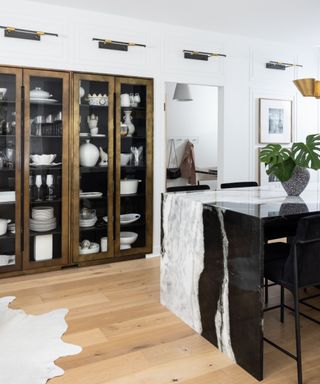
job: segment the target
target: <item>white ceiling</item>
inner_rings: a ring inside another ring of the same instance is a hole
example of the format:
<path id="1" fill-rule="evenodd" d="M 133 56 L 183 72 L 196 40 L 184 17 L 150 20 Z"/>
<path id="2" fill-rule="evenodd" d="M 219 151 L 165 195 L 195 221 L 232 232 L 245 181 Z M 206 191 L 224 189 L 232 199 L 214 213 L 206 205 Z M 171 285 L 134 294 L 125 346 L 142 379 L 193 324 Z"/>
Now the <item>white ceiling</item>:
<path id="1" fill-rule="evenodd" d="M 87 0 L 33 0 L 42 3 L 46 3 L 113 14 L 141 19 L 210 30 L 218 32 L 236 34 L 276 41 L 281 41 L 314 45 L 320 45 L 320 0 L 157 0 L 95 0 L 91 2 Z"/>

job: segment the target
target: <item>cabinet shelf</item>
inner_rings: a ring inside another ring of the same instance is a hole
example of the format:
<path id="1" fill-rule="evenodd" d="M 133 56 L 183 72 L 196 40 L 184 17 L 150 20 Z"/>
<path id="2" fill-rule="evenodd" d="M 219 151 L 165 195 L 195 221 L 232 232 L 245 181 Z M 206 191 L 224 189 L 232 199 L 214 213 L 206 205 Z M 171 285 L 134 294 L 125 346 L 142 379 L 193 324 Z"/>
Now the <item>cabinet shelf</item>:
<path id="1" fill-rule="evenodd" d="M 143 193 L 137 193 L 135 194 L 120 194 L 120 197 L 123 198 L 128 198 L 141 197 L 145 197 L 145 194 Z"/>
<path id="2" fill-rule="evenodd" d="M 108 168 L 107 166 L 103 166 L 87 167 L 81 166 L 80 168 L 80 172 L 83 173 L 92 173 L 107 172 Z"/>
<path id="3" fill-rule="evenodd" d="M 38 106 L 49 107 L 59 107 L 61 108 L 63 104 L 59 102 L 60 103 L 51 103 L 41 102 L 37 102 L 31 101 L 30 103 L 30 107 L 35 106 L 40 107 Z"/>
<path id="4" fill-rule="evenodd" d="M 0 138 L 14 138 L 17 136 L 15 135 L 10 135 L 2 134 L 1 136 L 0 134 Z"/>
<path id="5" fill-rule="evenodd" d="M 35 139 L 44 139 L 57 138 L 61 139 L 62 137 L 62 135 L 40 135 L 42 136 L 34 135 L 30 135 L 30 138 Z"/>
<path id="6" fill-rule="evenodd" d="M 109 106 L 103 105 L 91 105 L 82 103 L 78 105 L 82 108 L 84 107 L 87 108 L 95 108 L 104 109 L 108 109 Z"/>
<path id="7" fill-rule="evenodd" d="M 60 199 L 56 199 L 54 200 L 48 200 L 34 201 L 36 200 L 30 201 L 31 206 L 32 205 L 39 205 L 46 204 L 44 205 L 51 204 L 57 204 L 62 202 L 62 200 Z"/>
<path id="8" fill-rule="evenodd" d="M 59 235 L 61 234 L 61 230 L 58 226 L 56 229 L 49 231 L 42 232 L 38 232 L 30 230 L 29 235 L 30 237 L 34 237 L 37 236 L 50 234 L 55 235 Z"/>
<path id="9" fill-rule="evenodd" d="M 5 168 L 0 168 L 0 172 L 15 172 L 15 168 L 11 168 L 3 167 Z"/>
<path id="10" fill-rule="evenodd" d="M 107 230 L 108 226 L 108 224 L 107 223 L 103 224 L 101 223 L 99 224 L 94 225 L 96 226 L 88 227 L 79 227 L 80 232 L 86 232 L 102 230 Z"/>
<path id="11" fill-rule="evenodd" d="M 0 237 L 0 241 L 2 240 L 6 240 L 15 239 L 16 235 L 15 233 L 7 232 L 7 233 L 1 236 Z"/>
<path id="12" fill-rule="evenodd" d="M 121 136 L 121 139 L 126 140 L 146 140 L 146 137 L 144 136 Z"/>
<path id="13" fill-rule="evenodd" d="M 61 171 L 62 169 L 62 167 L 60 166 L 34 166 L 30 165 L 30 168 L 29 166 L 30 171 L 34 171 L 34 172 L 46 170 L 49 170 L 53 172 L 56 171 Z"/>
<path id="14" fill-rule="evenodd" d="M 121 109 L 124 110 L 130 110 L 135 111 L 133 110 L 142 111 L 146 111 L 146 108 L 144 107 L 123 107 L 122 105 Z"/>

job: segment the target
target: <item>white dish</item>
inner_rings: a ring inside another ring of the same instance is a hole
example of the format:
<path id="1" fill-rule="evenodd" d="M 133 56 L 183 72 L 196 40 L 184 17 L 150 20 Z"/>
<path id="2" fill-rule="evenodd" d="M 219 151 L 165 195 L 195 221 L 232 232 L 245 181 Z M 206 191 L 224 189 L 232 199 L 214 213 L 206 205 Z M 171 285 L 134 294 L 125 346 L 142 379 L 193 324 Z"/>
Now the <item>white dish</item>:
<path id="1" fill-rule="evenodd" d="M 83 255 L 95 253 L 99 253 L 100 247 L 98 243 L 96 243 L 92 242 L 89 248 L 81 248 L 79 245 L 79 251 L 80 255 Z"/>
<path id="2" fill-rule="evenodd" d="M 53 96 L 48 92 L 44 90 L 40 87 L 35 87 L 34 89 L 30 90 L 30 98 L 36 98 L 47 99 Z"/>
<path id="3" fill-rule="evenodd" d="M 103 219 L 107 224 L 108 222 L 108 216 L 104 216 Z"/>
<path id="4" fill-rule="evenodd" d="M 48 165 L 52 163 L 56 157 L 58 155 L 54 154 L 31 154 L 30 157 L 31 161 L 32 159 L 32 164 L 37 164 Z"/>
<path id="5" fill-rule="evenodd" d="M 80 137 L 88 137 L 89 135 L 89 133 L 80 132 L 79 136 L 80 134 Z"/>
<path id="6" fill-rule="evenodd" d="M 57 226 L 56 223 L 51 224 L 53 225 L 44 225 L 42 224 L 38 226 L 36 225 L 31 225 L 30 223 L 30 229 L 35 232 L 47 232 L 56 229 Z"/>
<path id="7" fill-rule="evenodd" d="M 120 232 L 120 244 L 130 244 L 134 243 L 137 239 L 138 238 L 138 234 L 134 232 L 129 232 L 123 231 L 125 232 Z"/>
<path id="8" fill-rule="evenodd" d="M 106 135 L 104 134 L 92 134 L 91 137 L 106 137 Z"/>
<path id="9" fill-rule="evenodd" d="M 34 163 L 30 163 L 30 166 L 34 166 L 38 167 L 45 166 L 49 167 L 53 166 L 57 166 L 63 164 L 60 162 L 58 163 L 42 164 Z"/>
<path id="10" fill-rule="evenodd" d="M 124 225 L 128 224 L 133 223 L 140 219 L 141 215 L 139 214 L 134 213 L 132 214 L 126 214 L 120 215 L 120 224 Z"/>
<path id="11" fill-rule="evenodd" d="M 46 98 L 30 98 L 30 102 L 32 103 L 49 104 L 53 104 L 58 102 L 58 100 Z"/>
<path id="12" fill-rule="evenodd" d="M 131 245 L 127 244 L 120 244 L 120 250 L 124 250 L 132 248 L 131 247 Z"/>
<path id="13" fill-rule="evenodd" d="M 97 198 L 102 196 L 104 194 L 101 192 L 80 192 L 80 198 Z"/>

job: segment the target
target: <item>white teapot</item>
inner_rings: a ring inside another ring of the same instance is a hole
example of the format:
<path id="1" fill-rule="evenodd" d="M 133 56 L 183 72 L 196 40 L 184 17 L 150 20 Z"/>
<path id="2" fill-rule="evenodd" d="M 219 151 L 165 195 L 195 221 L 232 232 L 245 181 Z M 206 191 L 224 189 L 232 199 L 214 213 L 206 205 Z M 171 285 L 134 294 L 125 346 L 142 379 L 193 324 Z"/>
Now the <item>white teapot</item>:
<path id="1" fill-rule="evenodd" d="M 96 114 L 92 114 L 88 116 L 87 115 L 87 119 L 88 125 L 90 129 L 90 130 L 96 128 L 97 128 L 98 120 L 98 116 L 94 115 Z"/>

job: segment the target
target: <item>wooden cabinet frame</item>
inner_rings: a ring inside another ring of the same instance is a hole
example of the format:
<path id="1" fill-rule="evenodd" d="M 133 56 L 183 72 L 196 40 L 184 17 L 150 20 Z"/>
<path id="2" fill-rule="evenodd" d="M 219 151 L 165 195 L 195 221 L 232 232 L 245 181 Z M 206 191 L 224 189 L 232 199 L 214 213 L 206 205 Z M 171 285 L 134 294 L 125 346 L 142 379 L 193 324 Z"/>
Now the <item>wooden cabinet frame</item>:
<path id="1" fill-rule="evenodd" d="M 70 81 L 70 74 L 66 72 L 26 69 L 23 71 L 24 79 L 25 105 L 24 134 L 24 241 L 23 264 L 24 269 L 36 269 L 44 267 L 51 267 L 64 265 L 68 263 L 69 259 L 69 219 L 70 215 L 69 204 L 69 141 L 70 129 L 69 125 L 70 117 L 69 103 Z M 61 79 L 63 82 L 62 107 L 63 124 L 62 151 L 62 191 L 61 226 L 61 257 L 59 258 L 43 261 L 30 261 L 29 254 L 30 241 L 29 234 L 29 214 L 30 200 L 29 196 L 30 156 L 30 77 L 41 77 Z"/>

